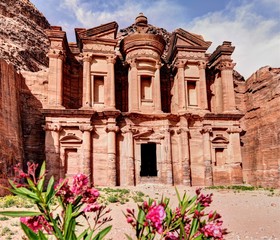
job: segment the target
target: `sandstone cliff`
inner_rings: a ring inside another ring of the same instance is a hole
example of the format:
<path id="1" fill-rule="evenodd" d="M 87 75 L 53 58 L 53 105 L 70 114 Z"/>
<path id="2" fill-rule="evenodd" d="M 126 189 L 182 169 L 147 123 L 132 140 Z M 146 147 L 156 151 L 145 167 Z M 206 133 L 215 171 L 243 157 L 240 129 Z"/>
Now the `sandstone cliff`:
<path id="1" fill-rule="evenodd" d="M 48 65 L 48 60 L 46 56 L 49 44 L 44 29 L 48 28 L 49 24 L 45 17 L 41 14 L 29 0 L 0 0 L 0 58 L 6 60 L 6 62 L 11 63 L 15 66 L 17 70 L 22 70 L 37 71 L 44 68 Z"/>
<path id="2" fill-rule="evenodd" d="M 242 138 L 242 150 L 243 164 L 244 180 L 248 183 L 258 186 L 273 187 L 280 187 L 280 118 L 280 68 L 263 67 L 251 76 L 246 82 L 236 80 L 235 83 L 237 86 L 235 90 L 238 108 L 246 114 L 241 121 L 242 127 L 244 130 Z"/>
<path id="3" fill-rule="evenodd" d="M 21 83 L 22 85 L 23 80 L 22 76 L 16 72 L 13 66 L 0 59 L 0 125 L 0 184 L 5 185 L 5 181 L 12 173 L 12 167 L 17 163 L 22 162 L 23 156 L 23 147 L 21 125 L 20 93 Z M 0 188 L 0 195 L 2 195 L 4 190 L 3 188 Z"/>

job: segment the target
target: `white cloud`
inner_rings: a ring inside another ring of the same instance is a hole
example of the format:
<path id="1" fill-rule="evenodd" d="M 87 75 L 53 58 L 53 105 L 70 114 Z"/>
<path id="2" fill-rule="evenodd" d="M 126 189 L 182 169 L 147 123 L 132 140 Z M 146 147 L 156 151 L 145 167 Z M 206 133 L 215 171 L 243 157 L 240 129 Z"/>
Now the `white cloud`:
<path id="1" fill-rule="evenodd" d="M 212 51 L 225 40 L 231 41 L 236 48 L 233 57 L 234 61 L 237 63 L 236 68 L 246 79 L 248 77 L 254 72 L 261 67 L 267 65 L 274 67 L 279 67 L 280 61 L 280 32 L 275 30 L 279 24 L 278 19 L 266 19 L 256 13 L 254 4 L 250 3 L 238 7 L 234 9 L 231 9 L 227 12 L 221 11 L 207 14 L 207 15 L 200 18 L 196 18 L 187 28 L 191 31 L 202 34 L 206 40 L 212 41 L 213 45 L 210 50 Z"/>

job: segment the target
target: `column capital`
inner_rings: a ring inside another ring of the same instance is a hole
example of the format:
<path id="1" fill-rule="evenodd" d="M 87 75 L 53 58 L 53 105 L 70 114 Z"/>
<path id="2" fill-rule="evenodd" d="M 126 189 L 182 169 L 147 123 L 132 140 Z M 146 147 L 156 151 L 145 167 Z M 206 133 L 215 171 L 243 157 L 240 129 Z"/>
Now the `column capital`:
<path id="1" fill-rule="evenodd" d="M 220 71 L 227 70 L 233 70 L 233 69 L 236 64 L 237 63 L 234 63 L 230 60 L 224 60 L 220 62 L 219 62 L 216 68 L 220 70 Z"/>
<path id="2" fill-rule="evenodd" d="M 179 59 L 175 62 L 175 67 L 180 68 L 184 68 L 187 62 L 187 60 Z"/>
<path id="3" fill-rule="evenodd" d="M 134 58 L 130 59 L 126 62 L 130 65 L 131 69 L 132 68 L 137 66 L 137 60 Z"/>
<path id="4" fill-rule="evenodd" d="M 64 60 L 65 58 L 65 52 L 61 50 L 57 49 L 50 49 L 47 55 L 49 58 L 54 58 Z"/>
<path id="5" fill-rule="evenodd" d="M 121 132 L 124 133 L 130 133 L 134 134 L 139 133 L 139 130 L 135 128 L 131 127 L 133 126 L 127 125 L 129 126 L 126 126 L 122 128 L 121 127 Z"/>
<path id="6" fill-rule="evenodd" d="M 110 63 L 115 64 L 116 62 L 116 56 L 114 55 L 110 55 L 106 57 L 107 63 Z"/>
<path id="7" fill-rule="evenodd" d="M 201 134 L 210 133 L 212 133 L 212 127 L 210 126 L 204 126 L 200 131 Z"/>
<path id="8" fill-rule="evenodd" d="M 48 123 L 44 125 L 42 125 L 42 126 L 45 131 L 51 131 L 60 132 L 62 129 L 61 125 L 58 123 Z"/>
<path id="9" fill-rule="evenodd" d="M 241 133 L 242 131 L 242 129 L 238 126 L 234 126 L 230 127 L 225 131 L 230 134 L 235 133 Z"/>
<path id="10" fill-rule="evenodd" d="M 206 69 L 206 62 L 204 61 L 199 61 L 198 64 L 198 68 L 201 69 Z"/>
<path id="11" fill-rule="evenodd" d="M 83 132 L 86 131 L 92 132 L 91 131 L 93 130 L 93 126 L 89 125 L 81 125 L 80 127 L 79 125 L 79 130 Z"/>
<path id="12" fill-rule="evenodd" d="M 83 61 L 84 62 L 91 62 L 93 57 L 94 56 L 90 53 L 82 53 L 82 56 L 81 54 Z"/>
<path id="13" fill-rule="evenodd" d="M 115 133 L 119 131 L 119 127 L 114 125 L 110 126 L 111 125 L 107 126 L 105 130 L 106 130 L 107 134 L 109 132 L 115 132 Z"/>
<path id="14" fill-rule="evenodd" d="M 184 132 L 187 133 L 190 131 L 188 127 L 179 127 L 181 128 L 177 129 L 176 133 L 177 131 L 177 134 L 180 134 Z"/>

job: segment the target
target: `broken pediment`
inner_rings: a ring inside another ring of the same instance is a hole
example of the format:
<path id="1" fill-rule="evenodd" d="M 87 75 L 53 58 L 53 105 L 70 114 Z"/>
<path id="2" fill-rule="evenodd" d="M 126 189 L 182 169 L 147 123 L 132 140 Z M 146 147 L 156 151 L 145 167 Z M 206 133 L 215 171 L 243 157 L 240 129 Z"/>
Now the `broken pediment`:
<path id="1" fill-rule="evenodd" d="M 86 40 L 93 40 L 108 39 L 112 39 L 112 40 L 116 38 L 118 28 L 118 24 L 115 22 L 109 22 L 111 23 L 104 24 L 93 28 L 87 29 L 75 29 L 76 33 L 77 41 Z"/>
<path id="2" fill-rule="evenodd" d="M 168 59 L 173 59 L 179 50 L 180 51 L 184 51 L 188 50 L 189 51 L 195 51 L 204 52 L 209 48 L 212 43 L 213 42 L 205 41 L 201 35 L 199 35 L 192 33 L 186 31 L 180 28 L 176 30 L 172 33 L 170 47 L 168 53 Z"/>

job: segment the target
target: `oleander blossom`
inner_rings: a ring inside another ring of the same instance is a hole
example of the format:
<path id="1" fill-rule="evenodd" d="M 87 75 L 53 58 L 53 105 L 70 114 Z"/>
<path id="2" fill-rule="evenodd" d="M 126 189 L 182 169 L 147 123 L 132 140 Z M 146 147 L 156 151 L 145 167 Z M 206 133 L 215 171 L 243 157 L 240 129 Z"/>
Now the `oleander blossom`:
<path id="1" fill-rule="evenodd" d="M 156 230 L 160 235 L 163 231 L 162 223 L 166 216 L 166 213 L 164 208 L 161 204 L 157 205 L 156 206 L 156 202 L 153 202 L 152 206 L 150 206 L 149 210 L 146 216 L 146 220 L 151 223 L 151 224 Z"/>
<path id="2" fill-rule="evenodd" d="M 52 228 L 48 222 L 44 217 L 40 215 L 41 216 L 27 217 L 22 217 L 21 216 L 20 221 L 28 227 L 33 231 L 37 233 L 38 233 L 39 230 L 43 231 L 44 229 L 49 235 L 52 231 Z"/>
<path id="3" fill-rule="evenodd" d="M 207 237 L 213 237 L 215 239 L 222 240 L 223 238 L 223 232 L 222 225 L 222 221 L 219 221 L 215 223 L 209 223 L 204 226 L 201 230 L 202 233 Z"/>
<path id="4" fill-rule="evenodd" d="M 78 174 L 73 177 L 73 184 L 71 190 L 74 193 L 72 194 L 78 195 L 84 192 L 87 188 L 89 181 L 88 182 L 88 177 L 86 175 L 82 174 Z"/>

